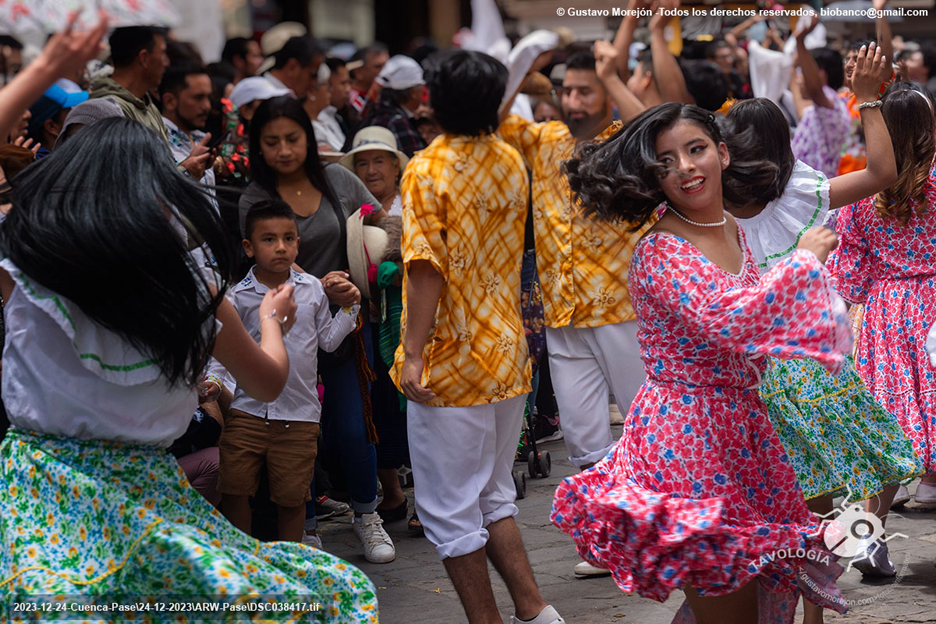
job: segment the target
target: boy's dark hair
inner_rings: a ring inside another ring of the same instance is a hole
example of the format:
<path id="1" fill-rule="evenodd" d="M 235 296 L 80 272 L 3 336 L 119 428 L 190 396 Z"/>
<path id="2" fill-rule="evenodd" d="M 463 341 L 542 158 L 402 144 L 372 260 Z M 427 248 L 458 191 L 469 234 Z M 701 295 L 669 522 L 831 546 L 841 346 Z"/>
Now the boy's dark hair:
<path id="1" fill-rule="evenodd" d="M 425 77 L 435 117 L 443 129 L 450 133 L 476 136 L 486 133 L 493 133 L 499 125 L 498 109 L 505 93 L 508 75 L 506 67 L 491 56 L 478 52 L 455 49 L 437 52 L 426 60 Z"/>
<path id="2" fill-rule="evenodd" d="M 170 65 L 190 63 L 201 65 L 205 64 L 200 52 L 195 45 L 189 42 L 183 42 L 173 39 L 167 39 L 166 44 L 166 53 L 169 59 Z"/>
<path id="3" fill-rule="evenodd" d="M 167 68 L 158 89 L 160 100 L 164 94 L 171 93 L 176 96 L 183 90 L 187 88 L 187 82 L 188 76 L 195 75 L 210 75 L 205 67 L 192 63 L 182 63 L 184 64 L 174 65 Z"/>
<path id="4" fill-rule="evenodd" d="M 834 90 L 841 88 L 844 82 L 844 64 L 842 55 L 838 52 L 829 48 L 818 48 L 810 51 L 820 69 L 826 72 L 828 86 Z"/>
<path id="5" fill-rule="evenodd" d="M 239 56 L 243 59 L 245 59 L 248 52 L 248 44 L 253 40 L 242 37 L 236 37 L 230 39 L 226 42 L 221 55 L 222 60 L 227 62 L 233 65 L 234 59 L 235 57 Z"/>
<path id="6" fill-rule="evenodd" d="M 571 70 L 587 70 L 596 71 L 596 60 L 593 53 L 589 51 L 581 51 L 570 56 L 566 63 L 566 71 Z"/>
<path id="7" fill-rule="evenodd" d="M 705 47 L 705 58 L 709 60 L 713 60 L 716 58 L 718 50 L 726 47 L 730 49 L 733 47 L 728 42 L 723 39 L 719 39 L 708 43 Z"/>
<path id="8" fill-rule="evenodd" d="M 246 214 L 245 227 L 245 238 L 250 241 L 258 221 L 280 218 L 288 219 L 296 224 L 296 216 L 289 204 L 282 200 L 273 199 L 258 202 L 251 207 Z"/>
<path id="9" fill-rule="evenodd" d="M 697 106 L 713 112 L 719 110 L 728 98 L 730 89 L 721 67 L 711 61 L 698 60 L 684 61 L 681 66 L 688 90 L 694 99 Z"/>
<path id="10" fill-rule="evenodd" d="M 291 37 L 281 49 L 274 54 L 275 60 L 274 69 L 283 69 L 290 59 L 296 59 L 301 67 L 306 67 L 310 65 L 317 56 L 324 56 L 323 51 L 311 37 L 305 36 Z"/>
<path id="11" fill-rule="evenodd" d="M 109 38 L 112 62 L 115 68 L 122 68 L 131 65 L 141 50 L 152 51 L 155 47 L 157 35 L 165 37 L 167 33 L 166 29 L 147 26 L 134 26 L 115 29 Z"/>

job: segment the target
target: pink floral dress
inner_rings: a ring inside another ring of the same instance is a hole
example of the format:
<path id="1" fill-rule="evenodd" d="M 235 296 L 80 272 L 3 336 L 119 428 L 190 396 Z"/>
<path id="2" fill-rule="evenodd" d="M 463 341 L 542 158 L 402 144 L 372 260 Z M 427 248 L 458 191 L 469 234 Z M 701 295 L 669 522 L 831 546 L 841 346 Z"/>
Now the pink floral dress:
<path id="1" fill-rule="evenodd" d="M 925 186 L 929 207 L 921 216 L 917 214 L 918 203 L 911 201 L 913 215 L 905 226 L 893 218 L 883 219 L 876 214 L 874 196 L 840 209 L 835 226 L 841 242 L 829 262 L 834 282 L 845 299 L 853 303 L 865 303 L 856 350 L 856 366 L 864 382 L 883 407 L 895 415 L 923 461 L 927 473 L 936 470 L 936 372 L 925 349 L 926 336 L 936 319 L 936 169 L 932 168 Z"/>
<path id="2" fill-rule="evenodd" d="M 620 589 L 662 601 L 675 589 L 691 586 L 704 596 L 726 595 L 756 578 L 761 581 L 761 622 L 791 622 L 798 596 L 797 569 L 806 568 L 813 584 L 833 599 L 809 598 L 814 602 L 844 612 L 834 580 L 842 572 L 832 556 L 821 570 L 805 559 L 770 557 L 784 548 L 828 554 L 781 443 L 771 426 L 756 387 L 767 364 L 766 355 L 782 358 L 813 357 L 832 371 L 840 368 L 851 343 L 843 303 L 828 286 L 827 272 L 812 253 L 798 250 L 761 277 L 740 228 L 739 239 L 745 258 L 741 275 L 732 275 L 711 262 L 686 240 L 665 232 L 649 233 L 636 247 L 628 277 L 638 319 L 641 354 L 648 375 L 627 416 L 623 436 L 605 459 L 589 470 L 564 480 L 556 492 L 551 520 L 575 539 L 580 554 L 591 563 L 610 569 Z M 674 621 L 693 621 L 686 604 Z"/>

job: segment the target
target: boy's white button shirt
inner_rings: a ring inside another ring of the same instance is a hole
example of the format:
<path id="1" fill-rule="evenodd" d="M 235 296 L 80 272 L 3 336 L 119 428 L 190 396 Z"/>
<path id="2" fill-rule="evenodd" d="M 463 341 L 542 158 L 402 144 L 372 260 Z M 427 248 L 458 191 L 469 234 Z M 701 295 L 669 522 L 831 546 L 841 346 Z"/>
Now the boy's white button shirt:
<path id="1" fill-rule="evenodd" d="M 298 306 L 295 322 L 284 340 L 289 359 L 289 373 L 285 387 L 279 397 L 274 402 L 264 403 L 247 396 L 238 386 L 231 407 L 259 417 L 277 420 L 320 422 L 321 410 L 317 390 L 317 353 L 319 348 L 331 353 L 339 346 L 344 338 L 355 329 L 359 305 L 341 309 L 333 318 L 330 312 L 328 299 L 320 280 L 312 275 L 291 271 L 286 284 L 294 286 L 294 297 Z M 259 316 L 259 307 L 265 295 L 270 289 L 256 279 L 252 267 L 247 276 L 230 290 L 229 297 L 248 332 L 259 344 L 261 320 Z"/>

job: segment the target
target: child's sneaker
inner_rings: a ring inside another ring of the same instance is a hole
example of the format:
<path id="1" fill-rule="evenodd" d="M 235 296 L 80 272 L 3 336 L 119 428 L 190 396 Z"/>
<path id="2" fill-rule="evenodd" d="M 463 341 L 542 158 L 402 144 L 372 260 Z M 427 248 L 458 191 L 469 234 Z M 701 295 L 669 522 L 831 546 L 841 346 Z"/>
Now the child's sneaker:
<path id="1" fill-rule="evenodd" d="M 316 497 L 315 511 L 317 520 L 322 520 L 347 513 L 351 510 L 350 506 L 345 503 L 331 499 L 323 495 Z"/>
<path id="2" fill-rule="evenodd" d="M 374 513 L 362 514 L 361 518 L 353 517 L 352 526 L 355 534 L 362 544 L 365 558 L 372 563 L 389 563 L 395 559 L 395 549 L 392 541 L 382 526 L 383 521 L 375 511 Z"/>
<path id="3" fill-rule="evenodd" d="M 308 534 L 310 533 L 304 533 L 302 539 L 302 544 L 321 550 L 323 545 L 321 539 L 318 535 Z"/>

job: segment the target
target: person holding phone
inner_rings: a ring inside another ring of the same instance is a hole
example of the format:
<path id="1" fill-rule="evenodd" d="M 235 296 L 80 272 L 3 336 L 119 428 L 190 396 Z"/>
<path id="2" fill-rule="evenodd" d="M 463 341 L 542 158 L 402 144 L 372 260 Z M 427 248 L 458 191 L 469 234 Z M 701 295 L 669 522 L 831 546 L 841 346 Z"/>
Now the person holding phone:
<path id="1" fill-rule="evenodd" d="M 192 179 L 210 187 L 215 186 L 215 173 L 212 166 L 217 156 L 217 150 L 223 140 L 223 135 L 214 140 L 210 133 L 203 132 L 211 109 L 212 86 L 210 77 L 205 68 L 192 62 L 172 66 L 167 69 L 159 86 L 159 94 L 162 107 L 163 120 L 169 133 L 169 143 L 174 159 Z"/>

